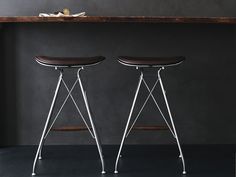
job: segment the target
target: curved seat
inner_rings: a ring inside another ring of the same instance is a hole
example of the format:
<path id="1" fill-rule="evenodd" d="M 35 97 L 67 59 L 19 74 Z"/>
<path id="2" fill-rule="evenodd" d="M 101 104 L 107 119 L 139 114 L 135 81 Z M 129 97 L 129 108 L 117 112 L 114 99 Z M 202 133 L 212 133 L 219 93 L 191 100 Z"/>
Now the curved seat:
<path id="1" fill-rule="evenodd" d="M 139 57 L 123 56 L 119 56 L 118 59 L 118 61 L 122 64 L 129 66 L 144 67 L 157 67 L 170 66 L 177 65 L 181 63 L 185 60 L 185 57 L 181 56 L 173 57 Z"/>
<path id="2" fill-rule="evenodd" d="M 104 60 L 105 60 L 105 57 L 101 56 L 87 57 L 58 57 L 40 56 L 36 56 L 35 59 L 39 64 L 47 66 L 56 67 L 72 67 L 94 65 L 99 63 Z"/>

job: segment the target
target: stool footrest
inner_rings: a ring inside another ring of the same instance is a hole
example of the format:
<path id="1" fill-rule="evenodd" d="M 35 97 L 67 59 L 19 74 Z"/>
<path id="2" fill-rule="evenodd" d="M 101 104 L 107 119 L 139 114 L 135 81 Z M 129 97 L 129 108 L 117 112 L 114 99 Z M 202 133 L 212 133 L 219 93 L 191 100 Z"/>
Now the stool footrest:
<path id="1" fill-rule="evenodd" d="M 168 127 L 166 126 L 158 125 L 154 125 L 152 126 L 135 126 L 134 125 L 133 130 L 144 130 L 148 131 L 159 130 L 168 130 Z"/>
<path id="2" fill-rule="evenodd" d="M 65 126 L 63 127 L 58 127 L 52 128 L 52 131 L 86 131 L 89 129 L 85 126 Z"/>

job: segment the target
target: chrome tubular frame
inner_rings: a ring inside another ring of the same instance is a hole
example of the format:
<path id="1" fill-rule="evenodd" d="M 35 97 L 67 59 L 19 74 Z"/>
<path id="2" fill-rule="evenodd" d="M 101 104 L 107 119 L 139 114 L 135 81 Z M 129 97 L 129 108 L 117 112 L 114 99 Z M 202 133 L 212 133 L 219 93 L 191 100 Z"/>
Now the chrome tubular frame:
<path id="1" fill-rule="evenodd" d="M 91 135 L 95 140 L 97 145 L 102 165 L 102 174 L 105 174 L 104 163 L 102 152 L 102 148 L 100 142 L 99 137 L 96 130 L 90 111 L 88 102 L 86 94 L 83 88 L 79 73 L 83 68 L 82 66 L 80 69 L 79 67 L 77 74 L 77 78 L 74 83 L 70 90 L 69 89 L 63 78 L 63 71 L 62 69 L 58 69 L 60 72 L 60 74 L 55 92 L 53 99 L 46 122 L 44 128 L 39 144 L 35 157 L 33 165 L 32 174 L 33 176 L 36 175 L 35 170 L 37 162 L 38 159 L 42 159 L 42 152 L 43 146 L 47 137 L 53 126 L 58 118 L 59 115 L 67 101 L 69 97 L 70 97 L 74 104 L 79 114 L 87 128 Z M 88 115 L 90 124 L 91 124 L 92 130 L 90 129 L 89 125 L 80 110 L 72 94 L 72 92 L 78 82 L 80 86 L 83 97 Z M 68 93 L 52 122 L 49 126 L 50 123 L 56 100 L 61 84 L 62 82 Z"/>
<path id="2" fill-rule="evenodd" d="M 169 129 L 171 133 L 176 140 L 178 147 L 180 155 L 178 156 L 181 158 L 183 167 L 183 174 L 186 174 L 185 163 L 184 158 L 181 147 L 179 141 L 175 126 L 170 109 L 167 99 L 162 80 L 160 74 L 161 70 L 165 69 L 162 66 L 160 69 L 159 67 L 157 74 L 157 78 L 152 88 L 150 89 L 148 85 L 143 76 L 144 75 L 141 69 L 141 72 L 140 77 L 138 85 L 133 102 L 129 115 L 126 125 L 121 142 L 119 150 L 117 156 L 116 160 L 114 173 L 118 173 L 118 166 L 119 158 L 121 157 L 121 153 L 125 138 L 127 138 L 138 119 L 141 113 L 150 97 L 152 97 L 152 98 L 162 117 Z M 143 82 L 149 93 L 142 106 L 130 127 L 129 129 L 130 122 L 135 104 L 138 94 L 140 87 L 142 82 Z M 170 125 L 159 106 L 154 96 L 153 97 L 153 92 L 158 82 L 160 83 L 160 85 L 165 102 L 169 117 L 171 124 L 172 125 Z"/>
<path id="3" fill-rule="evenodd" d="M 181 145 L 180 145 L 177 133 L 174 122 L 172 116 L 168 102 L 165 89 L 164 88 L 160 73 L 161 70 L 158 71 L 158 76 L 160 83 L 161 88 L 164 98 L 168 112 L 170 120 L 171 120 L 171 122 L 175 136 L 179 151 L 180 155 L 178 156 L 180 157 L 182 161 L 183 169 L 182 173 L 185 174 L 186 174 L 185 162 L 181 147 Z M 165 67 L 161 68 L 164 69 L 164 68 Z"/>
<path id="4" fill-rule="evenodd" d="M 39 157 L 40 150 L 43 144 L 44 137 L 47 130 L 48 125 L 53 111 L 55 104 L 55 102 L 57 98 L 58 93 L 61 83 L 63 74 L 62 73 L 61 71 L 60 74 L 57 85 L 54 95 L 51 105 L 47 118 L 43 131 L 39 144 L 35 157 L 33 164 L 32 175 L 32 176 L 36 175 L 35 170 L 36 165 L 38 157 Z"/>
<path id="5" fill-rule="evenodd" d="M 132 105 L 129 115 L 127 123 L 125 129 L 122 139 L 118 153 L 116 160 L 115 169 L 114 173 L 118 173 L 118 172 L 117 168 L 121 152 L 123 145 L 128 129 L 129 125 L 132 115 L 133 111 L 136 101 L 140 88 L 142 81 L 143 77 L 143 73 L 141 72 L 138 85 L 136 91 Z"/>
<path id="6" fill-rule="evenodd" d="M 89 105 L 86 93 L 82 84 L 81 77 L 80 78 L 80 73 L 81 69 L 79 69 L 77 73 L 77 77 L 79 81 L 79 83 L 83 97 L 87 111 L 89 119 L 91 124 L 95 139 L 99 154 L 102 166 L 102 172 L 100 173 L 104 174 L 106 173 L 105 170 L 105 166 L 103 156 L 100 140 L 98 135 L 97 132 L 96 128 L 93 121 Z"/>

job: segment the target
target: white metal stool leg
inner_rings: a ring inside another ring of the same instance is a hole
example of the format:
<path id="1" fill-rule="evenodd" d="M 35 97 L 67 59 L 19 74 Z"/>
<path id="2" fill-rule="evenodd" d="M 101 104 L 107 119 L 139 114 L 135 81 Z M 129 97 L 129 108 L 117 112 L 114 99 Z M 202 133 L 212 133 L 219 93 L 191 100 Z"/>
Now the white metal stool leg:
<path id="1" fill-rule="evenodd" d="M 104 174 L 106 173 L 105 170 L 105 166 L 103 157 L 102 150 L 99 138 L 94 124 L 91 114 L 89 107 L 89 106 L 87 98 L 86 93 L 84 90 L 81 79 L 80 78 L 80 73 L 81 69 L 79 69 L 77 73 L 77 78 L 78 76 L 79 83 L 83 97 L 87 111 L 88 115 L 91 125 L 95 139 L 97 146 L 99 154 L 101 160 L 102 168 L 102 172 L 100 173 Z"/>
<path id="2" fill-rule="evenodd" d="M 158 71 L 158 76 L 160 83 L 161 88 L 164 98 L 168 112 L 171 122 L 175 136 L 177 143 L 180 154 L 180 159 L 181 157 L 183 168 L 183 172 L 181 173 L 186 174 L 185 163 L 184 158 L 181 147 L 179 141 L 175 126 L 172 116 L 168 102 L 166 95 L 166 94 L 162 81 L 160 74 L 160 72 L 161 70 Z"/>
<path id="3" fill-rule="evenodd" d="M 153 86 L 151 90 L 147 90 L 149 91 L 149 93 L 144 102 L 142 106 L 134 120 L 129 129 L 127 132 L 126 137 L 127 138 L 133 128 L 139 117 L 141 113 L 149 99 L 152 95 L 152 93 L 154 90 L 159 80 L 157 79 Z M 145 84 L 144 76 L 142 80 L 144 83 Z"/>
<path id="4" fill-rule="evenodd" d="M 47 133 L 45 133 L 45 134 L 40 151 L 38 159 L 42 159 L 42 150 L 46 139 L 48 135 L 55 123 L 58 118 L 59 115 L 67 101 L 69 97 L 70 97 L 74 104 L 78 112 L 87 128 L 93 139 L 94 137 L 94 136 L 88 125 L 88 124 L 81 112 L 73 96 L 72 97 L 72 92 L 74 89 L 78 81 L 78 77 L 75 81 L 70 90 L 62 77 L 62 82 L 64 85 L 68 93 L 61 106 L 55 117 L 50 126 L 49 127 L 49 123 L 48 125 L 46 129 L 47 129 Z"/>
<path id="5" fill-rule="evenodd" d="M 35 170 L 35 169 L 39 155 L 41 148 L 43 144 L 43 140 L 46 132 L 47 130 L 48 125 L 53 111 L 55 103 L 58 93 L 61 83 L 62 79 L 62 72 L 60 72 L 60 74 L 57 85 L 53 99 L 51 105 L 48 115 L 44 128 L 39 144 L 35 157 L 33 165 L 32 174 L 32 175 L 36 175 Z"/>
<path id="6" fill-rule="evenodd" d="M 72 87 L 71 90 L 68 91 L 68 94 L 60 108 L 55 117 L 50 126 L 49 127 L 49 123 L 46 129 L 46 131 L 45 135 L 43 139 L 42 146 L 41 146 L 39 155 L 38 159 L 40 159 L 41 161 L 42 157 L 42 152 L 44 144 L 49 133 L 56 121 L 60 113 L 67 101 L 70 95 L 70 94 L 73 90 L 77 82 L 75 82 Z M 62 84 L 63 82 L 63 77 L 62 79 Z"/>
<path id="7" fill-rule="evenodd" d="M 142 71 L 140 76 L 138 85 L 136 91 L 132 105 L 129 115 L 126 125 L 123 135 L 121 143 L 119 149 L 116 160 L 115 168 L 114 173 L 118 173 L 117 167 L 118 169 L 118 164 L 121 152 L 124 142 L 124 140 L 125 140 L 129 125 L 132 115 L 133 111 L 136 101 L 139 91 L 142 81 L 143 77 L 143 74 Z"/>
<path id="8" fill-rule="evenodd" d="M 174 133 L 166 118 L 163 113 L 161 109 L 160 108 L 160 107 L 157 102 L 155 98 L 152 93 L 153 92 L 150 92 L 150 89 L 145 80 L 143 78 L 144 85 L 145 85 L 147 89 L 150 93 L 153 100 L 160 113 L 162 117 L 169 129 L 174 138 L 176 138 Z M 158 80 L 159 82 L 159 77 Z"/>

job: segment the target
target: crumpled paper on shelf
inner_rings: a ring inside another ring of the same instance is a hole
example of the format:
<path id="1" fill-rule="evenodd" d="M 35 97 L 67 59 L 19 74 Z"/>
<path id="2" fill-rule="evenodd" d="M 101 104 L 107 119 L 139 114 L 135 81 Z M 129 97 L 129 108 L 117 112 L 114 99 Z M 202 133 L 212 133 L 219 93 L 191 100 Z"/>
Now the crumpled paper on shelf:
<path id="1" fill-rule="evenodd" d="M 83 12 L 75 14 L 66 15 L 61 12 L 60 12 L 56 14 L 49 13 L 51 14 L 44 13 L 40 13 L 39 16 L 40 17 L 85 17 L 85 12 Z"/>

